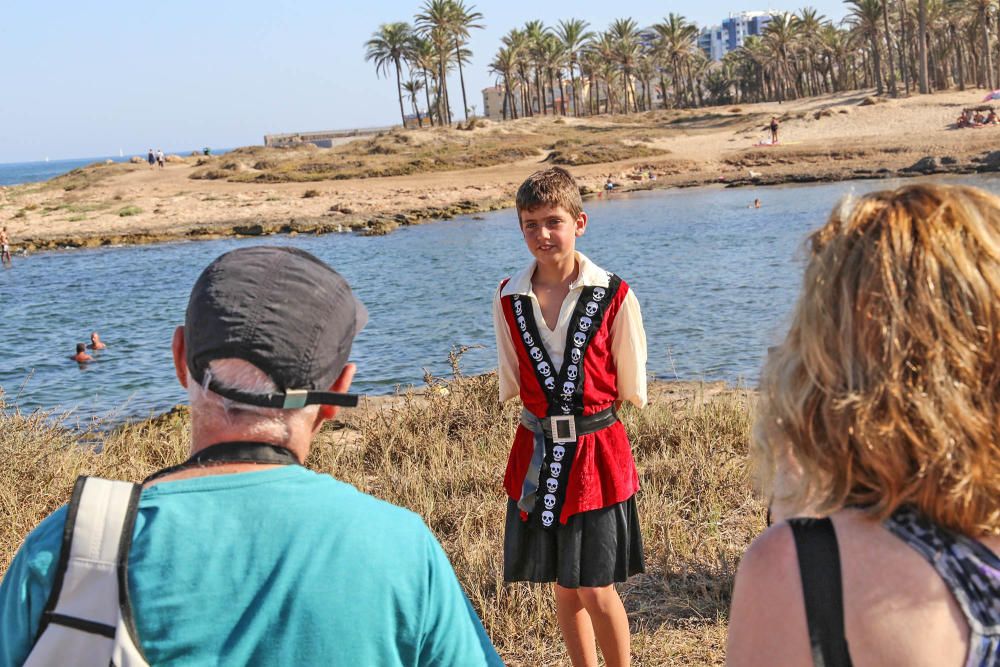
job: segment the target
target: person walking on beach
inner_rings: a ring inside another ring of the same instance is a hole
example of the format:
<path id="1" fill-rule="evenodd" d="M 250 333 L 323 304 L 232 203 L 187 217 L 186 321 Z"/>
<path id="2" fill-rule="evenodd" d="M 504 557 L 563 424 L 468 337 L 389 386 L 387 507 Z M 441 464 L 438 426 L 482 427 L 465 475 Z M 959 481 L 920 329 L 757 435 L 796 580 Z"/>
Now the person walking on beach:
<path id="1" fill-rule="evenodd" d="M 147 157 L 148 163 L 151 169 L 155 168 L 156 161 L 156 157 L 152 148 L 148 149 L 148 155 Z"/>
<path id="2" fill-rule="evenodd" d="M 91 342 L 88 347 L 93 350 L 102 350 L 107 348 L 106 344 L 101 341 L 98 332 L 94 331 L 90 337 Z"/>
<path id="3" fill-rule="evenodd" d="M 10 250 L 10 240 L 6 226 L 0 229 L 0 263 L 11 264 L 12 260 Z"/>
<path id="4" fill-rule="evenodd" d="M 76 352 L 70 359 L 79 363 L 84 363 L 92 361 L 93 359 L 86 351 L 86 347 L 84 343 L 76 343 Z"/>
<path id="5" fill-rule="evenodd" d="M 558 623 L 574 666 L 597 666 L 597 645 L 609 667 L 630 665 L 630 631 L 626 612 L 613 584 L 645 570 L 635 495 L 640 485 L 629 442 L 616 410 L 625 401 L 641 409 L 646 403 L 646 343 L 638 301 L 625 281 L 599 267 L 575 249 L 576 239 L 585 233 L 588 223 L 576 182 L 566 170 L 556 167 L 532 174 L 517 190 L 516 205 L 522 235 L 534 262 L 499 285 L 492 305 L 498 352 L 499 397 L 502 402 L 520 395 L 524 406 L 504 477 L 507 502 L 504 544 L 504 581 L 554 582 Z"/>
<path id="6" fill-rule="evenodd" d="M 773 144 L 778 144 L 778 134 L 779 124 L 778 119 L 774 116 L 772 116 L 770 121 L 769 130 L 770 128 L 771 142 Z"/>
<path id="7" fill-rule="evenodd" d="M 765 363 L 751 449 L 763 490 L 773 497 L 777 522 L 755 540 L 739 566 L 732 598 L 727 656 L 729 666 L 820 665 L 994 666 L 1000 664 L 1000 454 L 1000 422 L 996 400 L 1000 387 L 1000 197 L 969 187 L 924 184 L 871 193 L 835 209 L 827 223 L 811 235 L 811 252 L 789 332 Z"/>
<path id="8" fill-rule="evenodd" d="M 148 477 L 142 486 L 91 478 L 78 480 L 73 502 L 50 515 L 26 538 L 0 586 L 0 667 L 24 664 L 151 665 L 501 665 L 437 540 L 419 517 L 304 467 L 314 437 L 342 406 L 356 405 L 357 396 L 348 393 L 356 369 L 348 360 L 353 340 L 368 318 L 344 278 L 314 256 L 294 248 L 249 247 L 223 254 L 202 271 L 191 292 L 184 324 L 174 331 L 172 349 L 175 371 L 190 400 L 190 459 Z"/>
<path id="9" fill-rule="evenodd" d="M 163 168 L 165 163 L 165 157 L 162 149 L 157 149 L 156 157 L 157 163 L 160 168 Z"/>

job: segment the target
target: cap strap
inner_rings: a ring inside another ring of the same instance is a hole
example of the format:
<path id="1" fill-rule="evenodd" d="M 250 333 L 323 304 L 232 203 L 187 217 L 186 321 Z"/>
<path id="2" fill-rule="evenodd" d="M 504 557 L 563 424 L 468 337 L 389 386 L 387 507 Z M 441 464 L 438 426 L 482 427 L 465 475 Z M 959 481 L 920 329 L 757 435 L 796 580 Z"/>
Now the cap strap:
<path id="1" fill-rule="evenodd" d="M 255 406 L 282 409 L 290 409 L 299 408 L 309 405 L 332 405 L 344 407 L 356 407 L 360 398 L 355 394 L 324 391 L 296 390 L 264 394 L 251 393 L 223 386 L 211 379 L 208 384 L 208 389 L 216 394 L 237 402 Z"/>

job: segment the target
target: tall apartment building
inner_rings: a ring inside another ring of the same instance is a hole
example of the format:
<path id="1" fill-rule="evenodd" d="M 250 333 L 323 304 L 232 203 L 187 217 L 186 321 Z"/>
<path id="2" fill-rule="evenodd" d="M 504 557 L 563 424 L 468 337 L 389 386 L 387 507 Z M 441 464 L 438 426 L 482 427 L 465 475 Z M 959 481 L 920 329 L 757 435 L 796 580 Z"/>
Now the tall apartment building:
<path id="1" fill-rule="evenodd" d="M 747 37 L 762 34 L 765 26 L 770 22 L 775 12 L 769 11 L 752 11 L 732 13 L 718 25 L 702 29 L 698 39 L 698 45 L 711 60 L 721 60 L 725 54 L 742 46 Z"/>

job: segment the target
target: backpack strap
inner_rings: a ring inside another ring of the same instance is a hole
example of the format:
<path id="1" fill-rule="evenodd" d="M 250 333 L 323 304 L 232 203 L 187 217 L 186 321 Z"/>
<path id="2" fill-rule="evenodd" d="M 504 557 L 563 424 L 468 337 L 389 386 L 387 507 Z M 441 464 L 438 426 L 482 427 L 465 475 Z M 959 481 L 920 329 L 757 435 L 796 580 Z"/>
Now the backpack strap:
<path id="1" fill-rule="evenodd" d="M 25 665 L 79 664 L 78 659 L 93 664 L 108 664 L 124 611 L 127 628 L 134 638 L 134 628 L 127 590 L 127 558 L 142 488 L 139 484 L 82 476 L 77 479 L 68 509 L 59 559 L 52 589 L 40 622 L 38 635 Z"/>
<path id="2" fill-rule="evenodd" d="M 797 518 L 788 521 L 793 533 L 797 553 L 814 667 L 851 667 L 851 662 L 845 633 L 841 568 L 836 534 L 830 518 L 815 519 Z"/>

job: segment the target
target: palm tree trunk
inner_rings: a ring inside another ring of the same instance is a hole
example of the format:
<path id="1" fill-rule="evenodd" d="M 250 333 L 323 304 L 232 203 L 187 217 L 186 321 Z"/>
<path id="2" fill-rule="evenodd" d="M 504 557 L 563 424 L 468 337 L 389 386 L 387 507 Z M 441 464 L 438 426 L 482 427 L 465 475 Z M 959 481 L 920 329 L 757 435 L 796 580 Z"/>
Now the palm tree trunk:
<path id="1" fill-rule="evenodd" d="M 904 83 L 904 91 L 908 97 L 910 93 L 910 82 L 908 69 L 906 65 L 905 52 L 905 45 L 907 44 L 906 23 L 906 0 L 900 0 L 901 5 L 900 18 L 900 29 L 899 60 L 901 73 Z"/>
<path id="2" fill-rule="evenodd" d="M 873 58 L 872 67 L 874 75 L 877 92 L 878 96 L 884 94 L 884 88 L 881 75 L 881 59 L 875 32 L 870 33 L 870 38 L 872 49 L 872 54 Z"/>
<path id="3" fill-rule="evenodd" d="M 928 77 L 928 61 L 926 44 L 927 38 L 927 0 L 918 0 L 918 46 L 919 54 L 918 58 L 919 74 L 919 89 L 921 94 L 929 94 Z"/>
<path id="4" fill-rule="evenodd" d="M 990 50 L 989 35 L 989 18 L 983 11 L 981 15 L 983 46 L 984 70 L 984 74 L 983 78 L 985 86 L 984 87 L 988 89 L 992 89 L 993 80 L 992 63 L 992 55 Z"/>
<path id="5" fill-rule="evenodd" d="M 568 106 L 566 102 L 563 78 L 560 72 L 559 81 L 559 86 L 561 102 L 560 105 L 561 109 L 561 113 L 564 117 L 567 114 Z"/>
<path id="6" fill-rule="evenodd" d="M 469 108 L 467 102 L 461 55 L 460 44 L 456 35 L 455 42 L 456 59 L 458 63 L 458 67 L 460 76 L 460 82 L 462 93 L 462 97 L 465 120 L 468 121 L 468 114 Z"/>
<path id="7" fill-rule="evenodd" d="M 422 68 L 422 72 L 423 76 L 427 114 L 431 127 L 434 127 L 433 111 L 431 106 L 429 94 L 429 87 L 427 75 L 427 70 Z"/>
<path id="8" fill-rule="evenodd" d="M 573 102 L 573 115 L 576 117 L 580 116 L 580 109 L 578 100 L 576 79 L 574 73 L 574 64 L 571 60 L 569 70 L 570 72 Z"/>
<path id="9" fill-rule="evenodd" d="M 883 18 L 885 29 L 885 37 L 887 48 L 887 58 L 889 82 L 888 83 L 890 95 L 893 97 L 897 96 L 895 72 L 895 67 L 893 60 L 892 38 L 888 18 L 888 8 L 889 0 L 882 0 Z"/>
<path id="10" fill-rule="evenodd" d="M 545 101 L 542 91 L 541 82 L 541 75 L 540 68 L 536 67 L 535 70 L 535 76 L 539 107 L 542 115 L 547 115 Z"/>
<path id="11" fill-rule="evenodd" d="M 405 114 L 402 97 L 401 76 L 401 66 L 399 60 L 395 60 L 396 75 L 397 81 L 397 89 L 402 126 L 405 130 Z"/>
<path id="12" fill-rule="evenodd" d="M 659 79 L 661 94 L 661 106 L 663 110 L 667 110 L 667 105 L 666 84 L 662 69 L 660 69 L 659 75 Z"/>
<path id="13" fill-rule="evenodd" d="M 556 93 L 555 88 L 554 75 L 553 71 L 550 67 L 547 71 L 547 75 L 549 82 L 549 91 L 552 97 L 552 108 L 554 116 L 559 115 L 557 110 L 556 99 Z"/>

